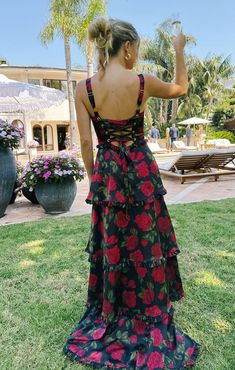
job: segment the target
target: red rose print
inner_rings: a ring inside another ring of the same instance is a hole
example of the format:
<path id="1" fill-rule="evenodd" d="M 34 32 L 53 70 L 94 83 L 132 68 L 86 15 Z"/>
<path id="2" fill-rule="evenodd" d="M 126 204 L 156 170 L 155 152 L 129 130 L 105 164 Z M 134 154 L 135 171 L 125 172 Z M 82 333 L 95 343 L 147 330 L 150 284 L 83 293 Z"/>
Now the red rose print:
<path id="1" fill-rule="evenodd" d="M 118 246 L 117 245 L 112 248 L 106 250 L 106 254 L 109 262 L 111 264 L 117 264 L 119 262 L 120 258 L 120 250 Z"/>
<path id="2" fill-rule="evenodd" d="M 120 349 L 118 350 L 117 350 L 111 353 L 111 357 L 115 360 L 119 360 L 119 361 L 121 360 L 124 353 L 125 352 L 124 349 Z"/>
<path id="3" fill-rule="evenodd" d="M 113 244 L 117 243 L 118 240 L 116 236 L 114 235 L 113 235 L 109 237 L 108 240 L 108 244 Z"/>
<path id="4" fill-rule="evenodd" d="M 157 298 L 160 300 L 163 300 L 164 296 L 164 292 L 161 292 L 159 293 Z"/>
<path id="5" fill-rule="evenodd" d="M 149 176 L 149 170 L 147 164 L 143 161 L 141 162 L 140 163 L 136 165 L 136 169 L 139 177 L 145 177 Z"/>
<path id="6" fill-rule="evenodd" d="M 108 274 L 108 281 L 112 284 L 110 285 L 115 286 L 118 282 L 119 277 L 120 273 L 117 271 L 110 271 Z"/>
<path id="7" fill-rule="evenodd" d="M 70 351 L 75 353 L 79 350 L 78 349 L 77 345 L 71 344 L 72 345 L 68 345 L 70 346 L 68 347 Z"/>
<path id="8" fill-rule="evenodd" d="M 151 331 L 151 337 L 153 340 L 153 342 L 154 346 L 158 346 L 162 343 L 163 339 L 162 333 L 161 333 L 160 329 L 157 328 Z"/>
<path id="9" fill-rule="evenodd" d="M 154 294 L 152 290 L 148 289 L 146 289 L 145 291 L 144 289 L 143 298 L 143 303 L 146 304 L 151 304 L 154 298 Z"/>
<path id="10" fill-rule="evenodd" d="M 145 309 L 145 313 L 150 316 L 156 316 L 161 315 L 161 311 L 157 305 L 153 305 L 155 306 L 148 307 Z"/>
<path id="11" fill-rule="evenodd" d="M 191 347 L 187 349 L 187 353 L 189 357 L 192 357 L 193 353 L 194 353 L 195 349 L 194 347 Z"/>
<path id="12" fill-rule="evenodd" d="M 183 340 L 183 336 L 179 335 L 177 335 L 178 342 L 180 342 L 180 344 Z"/>
<path id="13" fill-rule="evenodd" d="M 143 320 L 133 319 L 134 327 L 133 329 L 136 334 L 140 335 L 145 334 L 146 324 L 147 323 Z"/>
<path id="14" fill-rule="evenodd" d="M 161 248 L 159 243 L 156 243 L 156 245 L 155 243 L 151 249 L 152 253 L 153 256 L 157 258 L 162 257 L 162 253 Z"/>
<path id="15" fill-rule="evenodd" d="M 154 267 L 152 271 L 152 276 L 156 282 L 160 283 L 160 284 L 164 283 L 165 279 L 165 270 L 163 265 L 155 267 Z"/>
<path id="16" fill-rule="evenodd" d="M 101 361 L 102 353 L 103 352 L 98 352 L 96 351 L 92 353 L 91 354 L 89 357 L 90 360 L 96 362 L 100 363 L 99 362 Z"/>
<path id="17" fill-rule="evenodd" d="M 130 253 L 130 259 L 134 261 L 135 262 L 143 262 L 144 260 L 143 254 L 142 254 L 140 250 L 138 250 L 132 253 Z"/>
<path id="18" fill-rule="evenodd" d="M 160 217 L 157 222 L 157 226 L 158 226 L 160 232 L 167 233 L 170 231 L 170 227 L 171 227 L 170 221 L 168 217 Z"/>
<path id="19" fill-rule="evenodd" d="M 89 286 L 92 287 L 96 286 L 97 282 L 97 276 L 94 274 L 90 274 L 89 279 Z"/>
<path id="20" fill-rule="evenodd" d="M 152 221 L 148 214 L 144 212 L 135 217 L 135 221 L 139 228 L 143 230 L 144 231 L 148 231 L 152 225 Z"/>
<path id="21" fill-rule="evenodd" d="M 88 342 L 89 338 L 88 340 L 88 337 L 84 336 L 79 336 L 81 337 L 77 337 L 73 339 L 73 340 L 74 343 L 78 343 L 83 342 L 81 343 Z"/>
<path id="22" fill-rule="evenodd" d="M 112 191 L 116 190 L 117 185 L 115 180 L 113 176 L 110 176 L 108 179 L 108 185 L 107 183 L 108 191 Z"/>
<path id="23" fill-rule="evenodd" d="M 154 208 L 157 215 L 159 215 L 161 212 L 161 205 L 159 201 L 157 200 L 155 200 L 154 203 Z"/>
<path id="24" fill-rule="evenodd" d="M 123 228 L 127 227 L 127 226 L 129 222 L 129 218 L 127 218 L 126 213 L 122 211 L 118 211 L 120 212 L 117 212 L 117 214 L 116 218 L 115 223 L 118 227 Z"/>
<path id="25" fill-rule="evenodd" d="M 142 239 L 141 242 L 142 246 L 146 247 L 148 243 L 148 240 L 146 239 Z"/>
<path id="26" fill-rule="evenodd" d="M 76 353 L 76 355 L 81 357 L 82 355 L 83 357 L 86 351 L 81 349 L 78 349 Z"/>
<path id="27" fill-rule="evenodd" d="M 142 184 L 141 189 L 142 193 L 146 196 L 148 196 L 152 195 L 152 194 L 154 190 L 154 188 L 150 181 L 146 181 Z"/>
<path id="28" fill-rule="evenodd" d="M 121 327 L 125 324 L 125 319 L 119 319 L 118 322 L 118 326 Z"/>
<path id="29" fill-rule="evenodd" d="M 147 363 L 149 370 L 152 370 L 158 368 L 164 368 L 164 364 L 161 353 L 156 352 L 152 352 L 149 357 Z"/>
<path id="30" fill-rule="evenodd" d="M 174 232 L 171 234 L 171 238 L 172 242 L 176 242 L 176 236 Z"/>
<path id="31" fill-rule="evenodd" d="M 121 192 L 117 191 L 115 194 L 116 198 L 117 201 L 122 203 L 126 202 L 126 198 Z"/>
<path id="32" fill-rule="evenodd" d="M 110 303 L 110 302 L 104 299 L 103 304 L 103 310 L 105 314 L 109 314 L 113 312 L 113 307 Z"/>
<path id="33" fill-rule="evenodd" d="M 97 224 L 98 220 L 98 217 L 96 212 L 94 208 L 93 207 L 92 214 L 92 223 L 93 225 Z"/>
<path id="34" fill-rule="evenodd" d="M 144 204 L 144 208 L 145 210 L 149 210 L 150 209 L 150 205 L 151 204 L 148 203 Z"/>
<path id="35" fill-rule="evenodd" d="M 108 150 L 105 154 L 105 158 L 107 161 L 110 157 L 110 152 Z"/>
<path id="36" fill-rule="evenodd" d="M 147 356 L 146 354 L 139 352 L 137 352 L 136 362 L 136 366 L 139 367 L 143 366 L 145 364 Z"/>
<path id="37" fill-rule="evenodd" d="M 118 351 L 124 349 L 123 345 L 119 343 L 114 343 L 110 344 L 106 349 L 106 352 L 109 354 L 115 351 Z"/>
<path id="38" fill-rule="evenodd" d="M 97 174 L 93 174 L 92 177 L 92 181 L 97 182 L 101 182 L 103 179 L 102 174 L 98 173 Z"/>
<path id="39" fill-rule="evenodd" d="M 136 335 L 132 335 L 131 337 L 130 335 L 130 342 L 133 343 L 137 343 L 137 339 L 138 340 Z"/>
<path id="40" fill-rule="evenodd" d="M 147 272 L 147 268 L 143 267 L 136 267 L 137 274 L 142 278 L 144 278 Z"/>
<path id="41" fill-rule="evenodd" d="M 136 296 L 135 292 L 131 291 L 124 291 L 123 293 L 123 297 L 124 301 L 128 307 L 132 307 L 132 308 L 136 306 Z"/>
<path id="42" fill-rule="evenodd" d="M 121 165 L 122 163 L 120 156 L 116 153 L 114 153 L 113 156 L 113 158 L 118 165 Z"/>
<path id="43" fill-rule="evenodd" d="M 73 336 L 74 337 L 81 336 L 83 332 L 84 331 L 80 329 L 76 331 L 72 334 Z"/>
<path id="44" fill-rule="evenodd" d="M 135 152 L 131 152 L 130 154 L 130 158 L 133 162 L 134 161 L 136 157 L 136 153 Z"/>
<path id="45" fill-rule="evenodd" d="M 138 160 L 141 160 L 145 158 L 144 154 L 142 152 L 138 152 L 137 154 L 136 152 L 136 158 L 134 159 Z"/>
<path id="46" fill-rule="evenodd" d="M 157 161 L 152 161 L 150 164 L 150 169 L 152 173 L 157 174 L 159 172 L 157 163 L 155 162 Z"/>
<path id="47" fill-rule="evenodd" d="M 136 287 L 135 281 L 133 280 L 129 280 L 127 284 L 127 287 L 131 289 L 135 289 Z"/>
<path id="48" fill-rule="evenodd" d="M 100 328 L 98 329 L 91 335 L 93 339 L 96 339 L 94 340 L 98 339 L 102 338 L 102 337 L 106 330 L 106 328 Z"/>
<path id="49" fill-rule="evenodd" d="M 132 236 L 128 236 L 127 241 L 127 250 L 133 250 L 138 244 L 138 237 L 135 235 L 130 235 Z"/>

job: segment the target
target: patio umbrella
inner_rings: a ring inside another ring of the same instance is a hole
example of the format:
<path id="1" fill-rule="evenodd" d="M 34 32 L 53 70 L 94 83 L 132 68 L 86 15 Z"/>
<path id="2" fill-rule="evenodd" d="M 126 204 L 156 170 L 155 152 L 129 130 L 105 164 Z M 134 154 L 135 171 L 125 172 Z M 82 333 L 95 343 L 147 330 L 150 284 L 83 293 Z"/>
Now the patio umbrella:
<path id="1" fill-rule="evenodd" d="M 182 125 L 206 125 L 210 123 L 211 121 L 201 118 L 195 117 L 191 117 L 193 118 L 190 118 L 180 122 L 177 122 L 177 124 Z"/>
<path id="2" fill-rule="evenodd" d="M 0 74 L 0 113 L 21 112 L 25 113 L 31 111 L 38 110 L 49 107 L 55 105 L 59 105 L 65 100 L 65 96 L 63 92 L 59 90 L 42 86 L 34 85 L 18 81 L 8 79 L 4 74 Z"/>

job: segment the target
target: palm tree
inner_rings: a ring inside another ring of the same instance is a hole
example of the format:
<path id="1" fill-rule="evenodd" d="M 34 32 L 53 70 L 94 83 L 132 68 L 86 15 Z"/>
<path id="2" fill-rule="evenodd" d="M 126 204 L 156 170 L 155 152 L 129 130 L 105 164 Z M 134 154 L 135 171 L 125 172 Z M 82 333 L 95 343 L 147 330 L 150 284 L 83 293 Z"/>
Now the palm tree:
<path id="1" fill-rule="evenodd" d="M 206 115 L 208 117 L 212 110 L 214 102 L 220 97 L 222 92 L 223 95 L 225 88 L 225 83 L 234 75 L 235 67 L 231 63 L 231 57 L 229 56 L 225 58 L 215 55 L 209 58 L 202 62 L 203 77 L 204 83 L 204 95 L 208 102 Z"/>
<path id="2" fill-rule="evenodd" d="M 40 34 L 41 40 L 44 44 L 47 44 L 53 40 L 55 36 L 59 36 L 63 38 L 64 42 L 64 46 L 67 78 L 68 94 L 69 107 L 70 119 L 71 141 L 71 146 L 78 145 L 78 138 L 76 126 L 75 110 L 74 105 L 74 98 L 72 80 L 71 66 L 71 62 L 70 39 L 74 34 L 81 16 L 81 8 L 86 2 L 82 0 L 50 0 L 50 18 Z"/>
<path id="3" fill-rule="evenodd" d="M 86 56 L 88 77 L 92 77 L 93 73 L 94 49 L 92 44 L 88 39 L 87 34 L 87 30 L 89 26 L 97 16 L 102 15 L 106 15 L 107 1 L 108 0 L 90 0 L 87 7 L 86 12 L 80 20 L 79 27 L 78 25 L 76 36 L 76 40 L 79 46 L 83 49 L 84 53 Z"/>
<path id="4" fill-rule="evenodd" d="M 144 50 L 143 57 L 144 60 L 154 63 L 159 66 L 161 66 L 161 71 L 158 75 L 161 79 L 167 82 L 173 82 L 175 75 L 175 54 L 172 42 L 172 27 L 173 19 L 167 19 L 157 28 L 155 36 L 153 40 L 148 40 L 147 45 Z M 163 101 L 161 101 L 161 110 L 163 111 L 162 118 L 163 122 L 167 122 L 168 118 L 169 108 L 169 100 L 165 98 L 164 103 L 164 110 L 163 107 Z M 171 119 L 175 120 L 177 109 L 177 103 L 178 105 L 177 98 L 172 105 L 172 110 Z M 190 35 L 187 35 L 187 44 L 196 44 L 195 38 Z"/>

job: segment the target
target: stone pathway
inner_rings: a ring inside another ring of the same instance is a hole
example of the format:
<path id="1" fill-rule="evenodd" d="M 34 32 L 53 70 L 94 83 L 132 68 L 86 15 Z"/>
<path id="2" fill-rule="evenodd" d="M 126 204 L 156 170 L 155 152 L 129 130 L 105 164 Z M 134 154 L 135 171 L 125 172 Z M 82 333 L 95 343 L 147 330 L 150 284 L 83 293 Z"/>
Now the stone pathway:
<path id="1" fill-rule="evenodd" d="M 166 204 L 173 204 L 197 202 L 208 200 L 213 200 L 231 198 L 235 198 L 235 175 L 231 176 L 221 176 L 216 183 L 212 178 L 203 178 L 196 181 L 192 180 L 188 181 L 182 185 L 179 180 L 165 177 L 162 177 L 167 193 L 165 197 Z M 17 197 L 15 203 L 8 206 L 5 216 L 0 219 L 0 225 L 5 225 L 30 221 L 35 221 L 45 219 L 53 219 L 61 217 L 75 216 L 85 214 L 90 214 L 92 206 L 85 203 L 85 199 L 88 192 L 88 180 L 87 178 L 82 181 L 77 183 L 77 196 L 69 212 L 54 216 L 46 214 L 40 205 L 34 205 L 23 196 Z"/>

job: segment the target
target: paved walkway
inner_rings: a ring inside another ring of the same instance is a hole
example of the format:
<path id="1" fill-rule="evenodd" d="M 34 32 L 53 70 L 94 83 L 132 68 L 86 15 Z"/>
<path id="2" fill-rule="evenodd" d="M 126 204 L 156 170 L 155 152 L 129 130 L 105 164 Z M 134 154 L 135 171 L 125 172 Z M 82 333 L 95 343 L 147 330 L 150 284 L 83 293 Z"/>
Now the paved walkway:
<path id="1" fill-rule="evenodd" d="M 173 204 L 197 202 L 207 200 L 213 200 L 231 198 L 235 198 L 235 175 L 233 176 L 221 176 L 216 183 L 212 178 L 205 178 L 194 181 L 188 181 L 182 185 L 177 179 L 170 179 L 166 177 L 162 177 L 164 185 L 168 192 L 165 197 L 166 204 Z M 7 209 L 4 217 L 0 218 L 0 225 L 4 225 L 46 219 L 79 215 L 86 214 L 91 212 L 91 205 L 86 204 L 85 201 L 88 191 L 88 180 L 87 178 L 77 184 L 77 196 L 69 212 L 54 216 L 46 214 L 40 205 L 34 205 L 23 196 L 17 197 L 15 202 L 13 205 L 9 205 Z"/>

